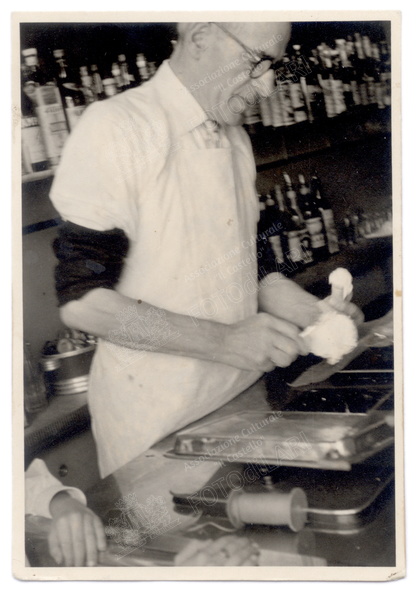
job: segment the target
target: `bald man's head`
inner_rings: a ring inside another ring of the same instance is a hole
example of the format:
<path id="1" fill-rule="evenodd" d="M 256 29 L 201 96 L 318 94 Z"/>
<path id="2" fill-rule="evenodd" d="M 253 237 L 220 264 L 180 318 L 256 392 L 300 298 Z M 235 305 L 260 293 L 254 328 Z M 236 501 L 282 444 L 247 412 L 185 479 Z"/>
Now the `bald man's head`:
<path id="1" fill-rule="evenodd" d="M 286 46 L 289 40 L 290 31 L 290 27 L 289 23 L 266 22 L 218 22 L 222 27 L 227 30 L 240 39 L 252 49 L 262 49 L 262 46 L 269 46 L 276 42 L 282 41 L 282 45 Z M 184 43 L 187 39 L 193 30 L 195 23 L 177 23 L 178 43 Z M 217 39 L 221 39 L 221 29 L 216 27 L 214 34 Z M 249 41 L 255 38 L 259 44 L 259 47 L 251 47 Z"/>
<path id="2" fill-rule="evenodd" d="M 252 104 L 258 93 L 260 79 L 254 79 L 254 67 L 261 63 L 266 68 L 282 58 L 289 40 L 291 26 L 287 23 L 269 22 L 233 22 L 221 23 L 208 22 L 204 23 L 178 23 L 178 41 L 170 62 L 175 73 L 193 94 L 202 107 L 212 115 L 214 109 L 217 114 L 216 119 L 232 124 L 238 124 L 242 117 L 232 111 L 238 103 L 244 108 L 244 103 Z M 273 73 L 270 69 L 266 77 L 273 80 Z"/>

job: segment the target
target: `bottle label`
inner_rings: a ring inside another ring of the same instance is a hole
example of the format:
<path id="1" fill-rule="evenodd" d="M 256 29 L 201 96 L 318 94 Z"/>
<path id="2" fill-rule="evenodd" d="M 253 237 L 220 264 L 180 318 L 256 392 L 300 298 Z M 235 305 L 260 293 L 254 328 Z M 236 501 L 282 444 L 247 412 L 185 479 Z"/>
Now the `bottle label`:
<path id="1" fill-rule="evenodd" d="M 304 100 L 300 83 L 291 83 L 289 87 L 291 104 L 293 110 L 295 122 L 301 122 L 307 120 L 307 115 Z"/>
<path id="2" fill-rule="evenodd" d="M 32 167 L 37 164 L 46 161 L 47 157 L 42 137 L 41 129 L 39 125 L 36 117 L 22 117 L 22 142 L 25 148 L 26 154 Z"/>
<path id="3" fill-rule="evenodd" d="M 60 105 L 39 105 L 37 110 L 48 159 L 51 165 L 55 165 L 58 164 L 61 153 L 68 136 L 68 130 L 63 109 Z"/>
<path id="4" fill-rule="evenodd" d="M 330 85 L 333 97 L 335 114 L 337 115 L 346 111 L 346 105 L 344 99 L 343 84 L 340 79 L 330 79 Z"/>
<path id="5" fill-rule="evenodd" d="M 290 94 L 289 88 L 289 84 L 281 85 L 281 103 L 282 107 L 283 121 L 285 126 L 291 125 L 295 123 L 294 113 L 293 111 Z"/>
<path id="6" fill-rule="evenodd" d="M 320 217 L 314 217 L 316 218 L 307 219 L 306 222 L 307 229 L 310 235 L 311 241 L 311 246 L 313 250 L 318 248 L 325 247 L 326 243 L 325 241 L 325 237 L 323 233 L 323 225 L 322 221 Z"/>
<path id="7" fill-rule="evenodd" d="M 304 264 L 309 264 L 314 261 L 310 236 L 306 228 L 299 230 L 299 239 L 302 252 L 302 260 Z"/>
<path id="8" fill-rule="evenodd" d="M 324 226 L 326 232 L 328 249 L 329 253 L 331 254 L 339 252 L 339 244 L 337 232 L 334 221 L 334 218 L 332 209 L 322 209 L 322 215 Z"/>
<path id="9" fill-rule="evenodd" d="M 321 78 L 321 85 L 323 92 L 326 111 L 327 117 L 331 118 L 335 116 L 336 114 L 335 106 L 334 102 L 334 98 L 331 87 L 331 83 L 330 79 L 325 79 Z"/>
<path id="10" fill-rule="evenodd" d="M 298 231 L 292 231 L 288 233 L 288 253 L 287 255 L 289 260 L 295 264 L 303 262 L 303 258 L 302 247 L 300 240 L 300 235 Z"/>

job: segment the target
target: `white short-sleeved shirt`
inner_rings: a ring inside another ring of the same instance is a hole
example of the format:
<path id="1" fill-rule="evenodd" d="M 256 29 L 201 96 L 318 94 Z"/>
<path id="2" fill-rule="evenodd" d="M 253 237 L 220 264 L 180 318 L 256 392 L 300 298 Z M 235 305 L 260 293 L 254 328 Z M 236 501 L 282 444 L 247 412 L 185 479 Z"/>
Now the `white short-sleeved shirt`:
<path id="1" fill-rule="evenodd" d="M 206 114 L 165 62 L 148 83 L 115 97 L 88 107 L 68 140 L 52 186 L 51 199 L 64 219 L 94 230 L 123 229 L 129 240 L 129 251 L 116 290 L 125 295 L 180 314 L 231 324 L 257 313 L 257 278 L 256 229 L 259 213 L 255 182 L 256 171 L 250 141 L 242 127 L 222 126 L 216 147 L 206 141 Z M 255 381 L 260 375 L 217 363 L 152 352 L 138 352 L 113 344 L 111 337 L 99 341 L 90 376 L 89 401 L 101 472 L 104 476 L 142 452 L 159 439 L 221 406 Z M 138 320 L 133 311 L 120 312 L 120 336 L 127 335 L 140 323 L 152 333 L 152 320 Z"/>

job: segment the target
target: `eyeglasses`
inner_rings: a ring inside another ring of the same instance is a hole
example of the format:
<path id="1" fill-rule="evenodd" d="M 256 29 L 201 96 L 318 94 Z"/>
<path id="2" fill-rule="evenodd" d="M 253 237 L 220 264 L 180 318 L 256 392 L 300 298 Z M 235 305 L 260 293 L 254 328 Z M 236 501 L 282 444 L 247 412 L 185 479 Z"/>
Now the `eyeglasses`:
<path id="1" fill-rule="evenodd" d="M 211 23 L 214 24 L 219 28 L 227 35 L 241 46 L 249 56 L 253 63 L 252 67 L 249 73 L 249 78 L 257 78 L 261 76 L 267 72 L 271 67 L 274 61 L 274 59 L 270 56 L 261 54 L 252 49 L 247 46 L 242 42 L 231 32 L 222 25 L 216 22 Z"/>

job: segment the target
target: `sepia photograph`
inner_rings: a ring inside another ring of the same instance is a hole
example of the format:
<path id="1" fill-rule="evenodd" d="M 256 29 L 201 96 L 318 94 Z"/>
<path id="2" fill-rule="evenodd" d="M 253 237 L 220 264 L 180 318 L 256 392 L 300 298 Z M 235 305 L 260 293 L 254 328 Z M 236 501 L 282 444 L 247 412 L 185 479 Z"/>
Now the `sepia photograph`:
<path id="1" fill-rule="evenodd" d="M 394 580 L 405 576 L 404 524 L 401 224 L 400 12 L 257 12 L 243 13 L 14 13 L 13 18 L 13 239 L 19 274 L 14 276 L 13 417 L 13 575 L 20 580 Z"/>

